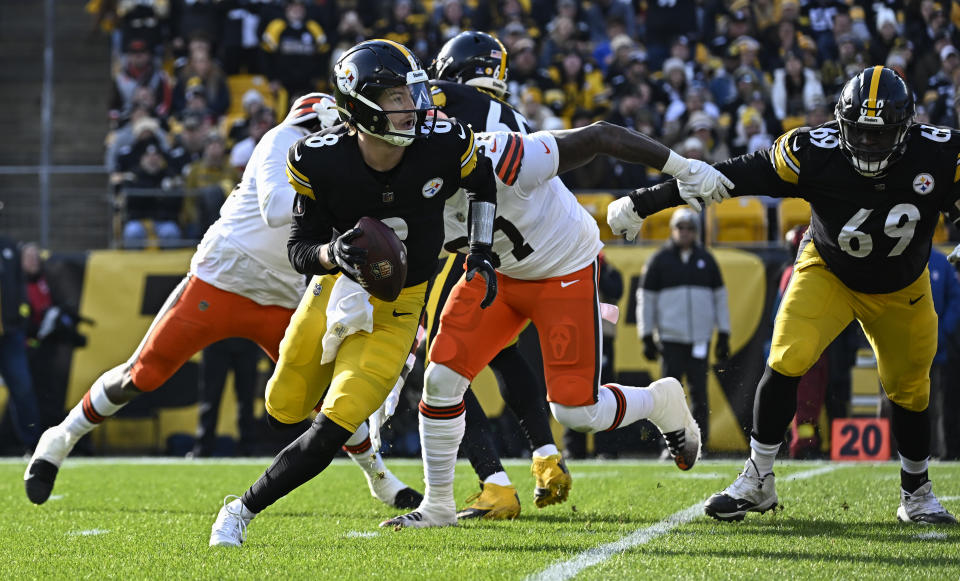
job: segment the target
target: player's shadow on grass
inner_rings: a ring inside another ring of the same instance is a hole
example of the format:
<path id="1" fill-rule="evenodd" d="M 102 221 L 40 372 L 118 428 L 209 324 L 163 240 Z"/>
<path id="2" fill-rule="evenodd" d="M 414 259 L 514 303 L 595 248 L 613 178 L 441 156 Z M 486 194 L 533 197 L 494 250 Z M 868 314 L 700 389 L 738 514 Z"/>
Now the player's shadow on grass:
<path id="1" fill-rule="evenodd" d="M 729 535 L 741 537 L 750 535 L 763 537 L 780 536 L 793 538 L 808 537 L 826 538 L 833 537 L 847 541 L 851 539 L 861 539 L 872 542 L 879 541 L 913 542 L 927 544 L 940 541 L 954 545 L 960 537 L 956 532 L 960 530 L 956 526 L 912 525 L 897 522 L 893 520 L 868 523 L 852 523 L 829 520 L 810 520 L 778 514 L 774 516 L 770 515 L 759 515 L 741 523 L 721 523 L 705 518 L 697 522 L 702 525 L 713 525 L 710 531 L 720 533 L 729 531 Z M 920 536 L 932 532 L 937 532 L 945 535 L 943 539 Z M 702 534 L 702 529 L 696 533 L 688 530 L 692 534 Z M 960 556 L 954 562 L 960 563 Z"/>
<path id="2" fill-rule="evenodd" d="M 755 544 L 748 550 L 702 548 L 698 549 L 698 557 L 712 559 L 720 558 L 733 562 L 738 559 L 748 560 L 752 563 L 758 563 L 765 560 L 794 562 L 801 561 L 810 561 L 820 563 L 841 562 L 848 565 L 856 563 L 873 566 L 879 564 L 895 567 L 921 567 L 928 568 L 960 565 L 960 558 L 940 557 L 920 557 L 906 558 L 901 555 L 878 555 L 874 553 L 858 555 L 839 549 L 835 552 L 815 551 L 767 550 L 757 549 Z M 644 547 L 640 549 L 643 553 L 668 558 L 672 557 L 689 558 L 689 550 Z"/>

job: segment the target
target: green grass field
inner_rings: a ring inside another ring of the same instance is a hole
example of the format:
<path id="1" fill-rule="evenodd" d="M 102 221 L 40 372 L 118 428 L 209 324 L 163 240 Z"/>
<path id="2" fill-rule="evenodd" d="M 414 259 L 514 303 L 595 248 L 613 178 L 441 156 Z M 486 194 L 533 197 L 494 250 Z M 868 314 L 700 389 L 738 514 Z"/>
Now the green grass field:
<path id="1" fill-rule="evenodd" d="M 568 503 L 537 510 L 532 501 L 533 482 L 527 462 L 509 462 L 507 470 L 520 490 L 523 512 L 516 521 L 480 522 L 442 529 L 396 531 L 378 528 L 378 522 L 396 513 L 370 497 L 362 473 L 347 460 L 337 460 L 327 471 L 259 515 L 251 524 L 245 545 L 239 549 L 207 547 L 210 527 L 225 495 L 242 493 L 260 474 L 270 460 L 220 461 L 70 459 L 61 471 L 52 499 L 39 508 L 29 503 L 22 489 L 23 460 L 0 463 L 0 579 L 151 578 L 186 579 L 456 579 L 769 579 L 958 579 L 960 575 L 960 527 L 902 525 L 896 521 L 898 466 L 894 464 L 779 463 L 775 471 L 782 510 L 763 515 L 749 514 L 743 523 L 719 523 L 703 515 L 700 506 L 709 495 L 730 483 L 743 464 L 727 461 L 706 461 L 684 474 L 670 464 L 651 461 L 572 462 L 573 489 Z M 930 468 L 935 492 L 954 514 L 960 514 L 960 463 L 938 463 Z M 419 461 L 387 461 L 399 477 L 420 487 L 422 475 Z M 459 463 L 456 497 L 463 499 L 477 489 L 469 464 Z"/>

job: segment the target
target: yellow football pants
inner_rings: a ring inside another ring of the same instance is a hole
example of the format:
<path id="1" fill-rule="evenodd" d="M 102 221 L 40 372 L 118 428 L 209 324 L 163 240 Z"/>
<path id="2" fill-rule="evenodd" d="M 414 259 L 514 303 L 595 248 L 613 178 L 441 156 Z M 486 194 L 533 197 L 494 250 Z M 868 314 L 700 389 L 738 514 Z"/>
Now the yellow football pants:
<path id="1" fill-rule="evenodd" d="M 321 413 L 352 433 L 380 406 L 395 384 L 415 337 L 424 302 L 427 283 L 404 289 L 396 301 L 386 302 L 370 297 L 374 309 L 372 334 L 360 330 L 344 339 L 334 361 L 321 365 L 322 348 L 321 342 L 327 326 L 326 308 L 334 283 L 339 275 L 314 276 L 291 320 L 280 346 L 280 354 L 275 371 L 266 388 L 266 409 L 271 416 L 285 423 L 295 423 L 306 419 L 323 396 Z"/>
<path id="2" fill-rule="evenodd" d="M 859 321 L 876 355 L 880 380 L 890 400 L 910 411 L 923 411 L 928 405 L 930 388 L 929 372 L 937 347 L 937 317 L 933 305 L 928 269 L 912 283 L 900 291 L 884 294 L 870 294 L 853 291 L 844 285 L 827 267 L 811 241 L 802 253 L 776 317 L 768 365 L 783 375 L 797 377 L 805 374 L 839 333 L 855 318 Z"/>

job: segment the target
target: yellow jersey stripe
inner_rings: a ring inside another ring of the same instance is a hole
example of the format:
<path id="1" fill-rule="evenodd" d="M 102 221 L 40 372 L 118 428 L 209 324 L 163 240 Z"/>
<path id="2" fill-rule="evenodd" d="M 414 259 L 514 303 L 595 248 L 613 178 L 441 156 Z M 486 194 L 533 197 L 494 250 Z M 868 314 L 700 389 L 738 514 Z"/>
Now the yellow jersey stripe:
<path id="1" fill-rule="evenodd" d="M 786 151 L 789 133 L 778 138 L 773 147 L 773 155 L 771 161 L 776 172 L 781 179 L 789 183 L 796 184 L 799 182 L 799 166 L 794 164 L 792 159 L 790 159 L 790 153 Z"/>
<path id="2" fill-rule="evenodd" d="M 507 65 L 506 61 L 507 57 L 507 52 L 503 44 L 498 39 L 494 37 L 494 39 L 500 47 L 501 55 L 501 63 L 498 78 L 500 80 L 506 80 Z"/>
<path id="3" fill-rule="evenodd" d="M 960 182 L 960 154 L 958 154 L 957 166 L 955 172 L 954 184 Z"/>
<path id="4" fill-rule="evenodd" d="M 799 173 L 800 165 L 799 159 L 796 156 L 790 146 L 790 140 L 794 135 L 797 129 L 793 129 L 784 135 L 784 150 L 790 160 L 792 161 L 796 171 Z"/>
<path id="5" fill-rule="evenodd" d="M 474 133 L 470 130 L 469 139 L 469 143 L 467 148 L 461 158 L 461 168 L 467 163 L 474 157 L 475 149 L 476 149 L 474 137 Z"/>
<path id="6" fill-rule="evenodd" d="M 296 170 L 289 162 L 286 167 L 286 172 L 289 182 L 297 193 L 308 197 L 315 200 L 315 197 L 311 186 L 309 182 L 301 179 L 295 174 Z"/>
<path id="7" fill-rule="evenodd" d="M 879 65 L 876 65 L 872 73 L 867 105 L 868 115 L 876 117 L 878 112 L 877 101 L 877 96 L 881 74 L 883 67 Z"/>
<path id="8" fill-rule="evenodd" d="M 290 163 L 289 158 L 287 161 L 287 167 L 290 172 L 308 187 L 310 186 L 310 182 L 306 175 L 299 171 L 295 166 Z"/>

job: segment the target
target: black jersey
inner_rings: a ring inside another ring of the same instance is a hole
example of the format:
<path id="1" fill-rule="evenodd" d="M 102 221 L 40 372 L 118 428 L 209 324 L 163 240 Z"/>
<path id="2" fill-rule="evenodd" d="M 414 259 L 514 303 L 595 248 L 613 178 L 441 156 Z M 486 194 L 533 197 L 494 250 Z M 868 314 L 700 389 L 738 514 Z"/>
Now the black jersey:
<path id="1" fill-rule="evenodd" d="M 798 128 L 781 135 L 770 149 L 718 163 L 716 167 L 735 183 L 734 196 L 753 195 L 803 198 L 811 204 L 812 212 L 810 235 L 827 266 L 850 289 L 867 293 L 888 293 L 902 289 L 918 278 L 928 262 L 934 233 L 941 211 L 948 211 L 960 196 L 960 132 L 948 128 L 919 124 L 910 128 L 903 157 L 891 165 L 881 178 L 864 177 L 855 170 L 840 149 L 837 122 L 830 122 L 815 128 Z"/>
<path id="2" fill-rule="evenodd" d="M 388 172 L 375 171 L 363 161 L 356 134 L 341 125 L 301 138 L 288 152 L 287 175 L 297 194 L 294 204 L 294 221 L 288 246 L 291 263 L 297 271 L 306 274 L 323 274 L 327 272 L 319 262 L 319 246 L 330 242 L 333 228 L 342 233 L 352 228 L 361 217 L 367 216 L 379 219 L 391 226 L 406 246 L 408 259 L 406 286 L 414 286 L 427 280 L 433 273 L 443 240 L 443 203 L 461 187 L 476 192 L 493 183 L 492 175 L 477 175 L 489 171 L 489 164 L 478 166 L 473 131 L 454 119 L 436 121 L 433 135 L 426 139 L 418 139 L 406 148 L 399 164 Z"/>
<path id="3" fill-rule="evenodd" d="M 448 115 L 470 125 L 475 132 L 491 131 L 508 131 L 526 134 L 530 132 L 530 128 L 524 116 L 506 102 L 499 99 L 491 93 L 470 85 L 434 79 L 431 83 L 431 93 L 435 104 Z"/>

